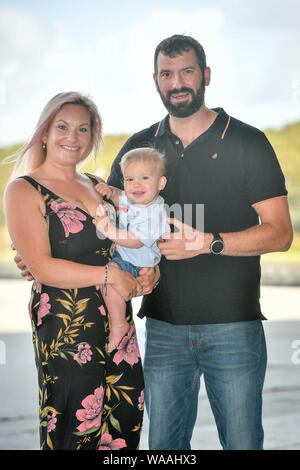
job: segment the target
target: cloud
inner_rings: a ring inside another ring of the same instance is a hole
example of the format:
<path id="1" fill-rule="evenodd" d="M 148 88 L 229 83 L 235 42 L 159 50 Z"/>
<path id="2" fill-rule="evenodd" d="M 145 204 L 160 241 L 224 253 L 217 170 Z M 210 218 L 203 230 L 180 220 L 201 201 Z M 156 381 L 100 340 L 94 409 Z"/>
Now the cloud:
<path id="1" fill-rule="evenodd" d="M 55 9 L 49 20 L 28 8 L 0 7 L 0 110 L 5 119 L 0 122 L 0 145 L 11 143 L 25 139 L 30 135 L 44 104 L 56 93 L 73 89 L 90 94 L 97 104 L 103 117 L 105 133 L 130 133 L 148 126 L 162 118 L 166 113 L 155 89 L 152 78 L 154 49 L 162 39 L 175 33 L 183 33 L 195 37 L 205 48 L 208 64 L 212 69 L 212 81 L 206 92 L 206 100 L 209 107 L 222 106 L 232 115 L 259 127 L 274 126 L 299 118 L 300 61 L 298 44 L 300 39 L 297 21 L 300 11 L 300 3 L 292 0 L 265 2 L 254 0 L 228 0 L 215 7 L 203 7 L 201 3 L 190 1 L 183 7 L 175 5 L 171 8 L 147 6 L 134 22 L 130 16 L 130 8 L 121 28 L 116 27 L 113 14 L 109 14 L 109 5 L 105 16 L 106 28 L 89 27 L 89 23 L 68 15 L 55 16 Z M 101 17 L 101 11 L 95 2 L 95 17 Z M 75 23 L 79 32 L 72 36 Z"/>
<path id="2" fill-rule="evenodd" d="M 228 27 L 240 28 L 247 31 L 251 30 L 260 30 L 267 34 L 271 31 L 281 32 L 285 31 L 289 33 L 293 32 L 299 32 L 299 27 L 300 5 L 299 0 L 285 0 L 283 3 L 282 0 L 269 0 L 265 1 L 257 0 L 227 0 L 224 4 L 224 11 L 226 15 Z"/>
<path id="3" fill-rule="evenodd" d="M 273 126 L 281 126 L 290 121 L 299 119 L 300 115 L 295 98 L 295 84 L 300 80 L 300 53 L 298 45 L 300 41 L 300 31 L 297 23 L 300 13 L 300 2 L 293 0 L 288 0 L 284 2 L 277 0 L 262 2 L 258 0 L 245 0 L 241 2 L 237 0 L 231 0 L 225 3 L 224 13 L 226 20 L 224 24 L 227 34 L 225 35 L 224 50 L 226 58 L 226 70 L 227 78 L 225 99 L 242 118 L 250 121 L 260 127 Z"/>
<path id="4" fill-rule="evenodd" d="M 219 34 L 224 20 L 221 10 L 214 8 L 196 9 L 192 12 L 185 9 L 153 8 L 147 12 L 143 18 L 128 30 L 121 32 L 113 46 L 113 60 L 111 59 L 107 62 L 100 60 L 94 74 L 101 77 L 101 67 L 104 67 L 105 74 L 109 74 L 109 81 L 99 78 L 104 84 L 105 96 L 96 95 L 103 108 L 104 123 L 109 131 L 114 127 L 118 129 L 127 129 L 132 132 L 148 126 L 162 118 L 166 113 L 155 88 L 152 76 L 154 68 L 153 61 L 154 51 L 159 42 L 170 35 L 177 33 L 181 33 L 193 36 L 201 42 L 210 56 L 217 56 L 220 49 L 219 42 L 220 38 Z M 115 106 L 116 111 L 112 117 L 109 108 Z M 211 24 L 214 24 L 214 35 L 211 34 Z M 109 96 L 109 102 L 105 99 Z"/>
<path id="5" fill-rule="evenodd" d="M 163 38 L 176 32 L 182 32 L 205 40 L 207 48 L 212 53 L 217 50 L 218 29 L 223 20 L 219 9 L 196 9 L 193 15 L 181 9 L 149 9 L 141 20 L 129 28 L 104 34 L 95 29 L 93 39 L 86 43 L 83 30 L 81 42 L 67 34 L 67 25 L 63 20 L 46 23 L 32 13 L 16 8 L 0 7 L 0 36 L 11 53 L 1 56 L 1 78 L 7 85 L 7 96 L 6 105 L 2 105 L 1 110 L 6 112 L 6 130 L 0 134 L 13 141 L 25 138 L 30 134 L 44 104 L 57 92 L 74 89 L 91 94 L 98 105 L 104 121 L 104 132 L 109 133 L 133 132 L 139 128 L 148 126 L 166 114 L 155 89 L 152 77 L 154 48 Z M 215 25 L 215 36 L 211 37 L 209 26 L 213 21 Z M 17 26 L 18 34 L 8 26 L 13 24 Z M 201 32 L 201 38 L 199 36 L 199 23 L 204 25 Z"/>
<path id="6" fill-rule="evenodd" d="M 0 80 L 5 91 L 5 96 L 2 100 L 1 113 L 5 118 L 5 122 L 1 121 L 1 139 L 8 143 L 22 140 L 30 135 L 44 105 L 51 97 L 62 90 L 76 88 L 84 77 L 81 73 L 82 59 L 78 59 L 76 49 L 69 37 L 65 34 L 63 24 L 59 22 L 46 23 L 34 15 L 18 8 L 6 7 L 0 7 L 0 40 L 2 44 L 0 59 Z M 87 68 L 85 63 L 83 69 Z"/>

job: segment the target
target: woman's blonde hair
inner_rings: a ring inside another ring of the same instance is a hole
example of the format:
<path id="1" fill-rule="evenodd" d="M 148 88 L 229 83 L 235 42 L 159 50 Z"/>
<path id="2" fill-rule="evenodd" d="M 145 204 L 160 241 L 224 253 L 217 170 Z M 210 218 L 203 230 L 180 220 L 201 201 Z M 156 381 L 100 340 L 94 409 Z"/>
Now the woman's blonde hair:
<path id="1" fill-rule="evenodd" d="M 96 105 L 89 97 L 77 92 L 72 91 L 57 94 L 47 103 L 42 112 L 39 119 L 34 132 L 27 144 L 18 152 L 6 158 L 2 163 L 9 163 L 16 161 L 12 177 L 15 177 L 21 173 L 29 173 L 42 164 L 46 157 L 46 149 L 44 148 L 42 138 L 47 133 L 54 118 L 63 106 L 70 104 L 83 106 L 89 113 L 91 121 L 91 142 L 87 152 L 86 158 L 93 154 L 95 159 L 98 154 L 102 140 L 102 121 Z"/>
<path id="2" fill-rule="evenodd" d="M 159 176 L 165 176 L 166 171 L 165 162 L 165 158 L 163 154 L 155 148 L 147 147 L 141 148 L 136 148 L 125 153 L 122 158 L 120 162 L 122 173 L 124 176 L 124 171 L 129 164 L 137 162 L 151 162 L 159 172 Z"/>

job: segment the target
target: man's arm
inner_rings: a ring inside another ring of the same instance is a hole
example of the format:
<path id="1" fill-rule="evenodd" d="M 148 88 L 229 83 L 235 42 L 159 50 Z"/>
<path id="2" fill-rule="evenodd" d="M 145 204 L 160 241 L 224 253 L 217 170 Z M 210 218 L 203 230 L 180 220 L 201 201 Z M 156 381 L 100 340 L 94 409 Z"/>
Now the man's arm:
<path id="1" fill-rule="evenodd" d="M 293 233 L 287 198 L 285 197 L 271 199 L 252 205 L 260 218 L 261 223 L 254 227 L 239 232 L 225 233 L 219 233 L 224 241 L 225 248 L 221 256 L 258 256 L 266 253 L 280 251 L 286 251 L 290 248 L 293 238 Z M 203 254 L 210 254 L 209 248 L 213 237 L 212 233 L 202 233 L 174 219 L 170 219 L 170 223 L 174 223 L 179 232 L 163 234 L 161 238 L 167 240 L 167 243 L 159 242 L 158 246 L 162 253 L 167 259 L 172 260 L 190 258 Z"/>
<path id="2" fill-rule="evenodd" d="M 282 252 L 286 251 L 290 248 L 293 238 L 293 230 L 288 205 L 288 201 L 286 197 L 279 197 L 258 203 L 253 206 L 260 219 L 261 224 L 244 231 L 235 233 L 220 234 L 224 240 L 225 248 L 223 254 L 230 256 L 255 256 L 273 252 Z"/>

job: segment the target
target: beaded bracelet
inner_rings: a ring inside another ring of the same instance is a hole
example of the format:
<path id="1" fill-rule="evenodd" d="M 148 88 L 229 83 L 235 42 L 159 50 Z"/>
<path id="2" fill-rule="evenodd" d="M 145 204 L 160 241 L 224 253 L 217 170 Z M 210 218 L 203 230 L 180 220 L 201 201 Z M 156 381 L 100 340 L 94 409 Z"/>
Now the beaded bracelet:
<path id="1" fill-rule="evenodd" d="M 101 285 L 101 290 L 102 294 L 107 295 L 107 284 L 108 274 L 109 264 L 106 264 L 105 266 L 104 281 Z"/>

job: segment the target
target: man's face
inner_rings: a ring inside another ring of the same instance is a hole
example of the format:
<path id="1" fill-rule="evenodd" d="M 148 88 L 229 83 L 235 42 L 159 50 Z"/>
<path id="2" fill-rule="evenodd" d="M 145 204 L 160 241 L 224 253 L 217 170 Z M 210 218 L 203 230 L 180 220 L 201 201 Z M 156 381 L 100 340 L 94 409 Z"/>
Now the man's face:
<path id="1" fill-rule="evenodd" d="M 197 61 L 197 56 L 192 48 L 188 51 L 183 51 L 181 55 L 177 55 L 172 57 L 159 53 L 157 60 L 157 74 L 153 74 L 157 89 L 164 104 L 170 115 L 181 118 L 189 116 L 193 114 L 200 109 L 204 102 L 205 86 L 209 84 L 210 70 L 206 67 L 204 77 Z"/>

